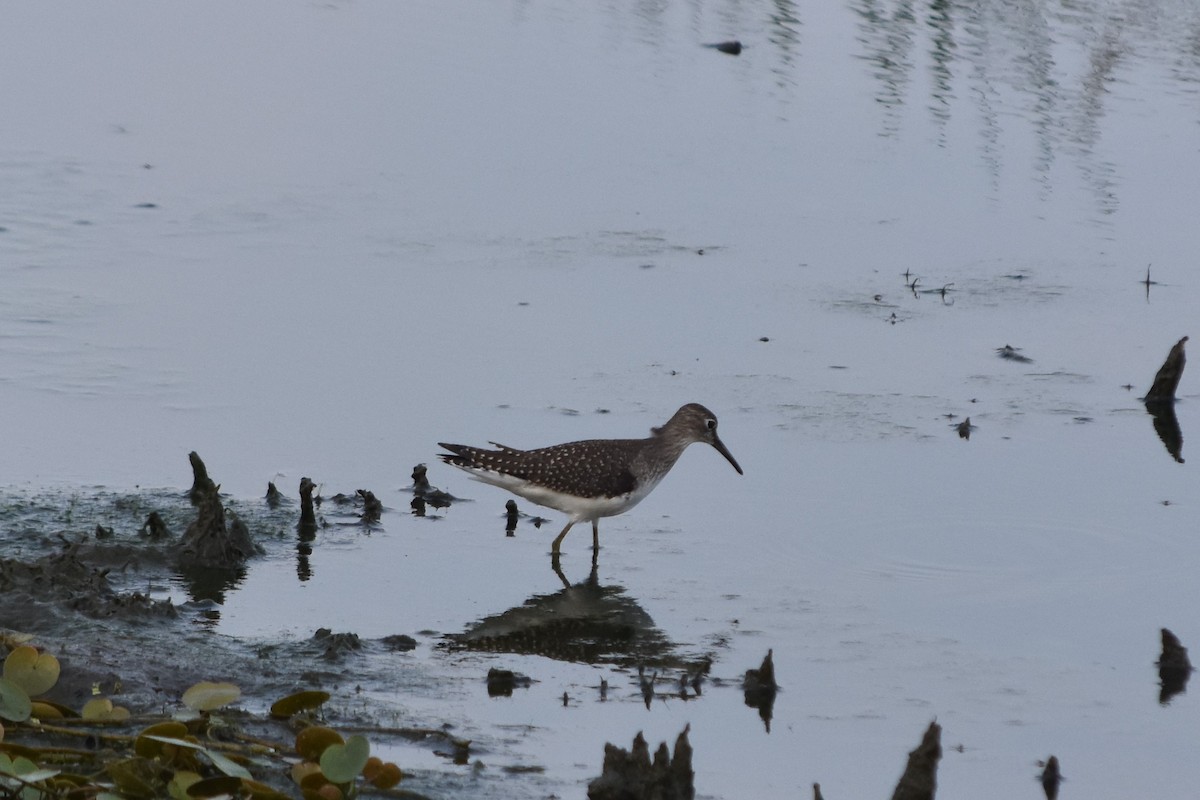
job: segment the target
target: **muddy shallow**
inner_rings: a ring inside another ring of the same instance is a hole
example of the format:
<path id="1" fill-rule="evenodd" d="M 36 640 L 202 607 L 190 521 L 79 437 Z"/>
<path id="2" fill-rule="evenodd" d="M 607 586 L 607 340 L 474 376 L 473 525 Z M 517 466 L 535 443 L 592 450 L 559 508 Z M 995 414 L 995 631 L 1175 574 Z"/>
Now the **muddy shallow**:
<path id="1" fill-rule="evenodd" d="M 209 669 L 261 683 L 247 706 L 295 683 L 321 683 L 355 714 L 406 727 L 450 726 L 474 748 L 469 766 L 424 745 L 389 743 L 416 790 L 440 796 L 583 796 L 609 742 L 672 741 L 689 724 L 700 797 L 804 795 L 819 781 L 827 798 L 886 796 L 932 718 L 942 726 L 944 796 L 1037 797 L 1039 762 L 1054 754 L 1078 796 L 1165 794 L 1200 783 L 1190 748 L 1197 708 L 1187 692 L 1162 705 L 1154 662 L 1164 626 L 1195 647 L 1196 584 L 1195 375 L 1183 373 L 1177 455 L 1139 400 L 1173 343 L 1193 332 L 1196 307 L 1195 9 L 1162 0 L 1112 7 L 820 5 L 707 3 L 631 9 L 512 3 L 448 14 L 442 2 L 223 5 L 213 8 L 16 9 L 0 36 L 0 61 L 25 79 L 0 84 L 0 277 L 0 387 L 5 405 L 3 556 L 29 562 L 101 526 L 113 529 L 107 579 L 120 594 L 204 605 L 132 629 L 188 666 L 148 678 L 150 687 Z M 714 453 L 693 448 L 641 506 L 602 525 L 599 568 L 592 574 L 586 533 L 573 532 L 557 575 L 545 552 L 562 519 L 532 506 L 507 537 L 504 495 L 435 462 L 438 440 L 537 446 L 578 438 L 639 436 L 693 400 L 714 409 L 743 478 Z M 197 450 L 265 552 L 235 577 L 206 582 L 177 575 L 136 532 L 152 509 L 177 533 L 187 522 L 188 451 Z M 116 643 L 128 623 L 2 598 L 0 624 L 68 643 L 85 632 Z M 298 484 L 309 476 L 326 496 L 370 489 L 385 507 L 371 525 L 327 504 L 311 541 L 296 534 Z M 769 731 L 739 682 L 771 650 L 780 686 Z M 565 650 L 507 628 L 543 611 L 590 640 Z M 432 483 L 465 501 L 413 516 L 409 473 L 424 461 Z M 367 643 L 330 665 L 311 637 L 322 627 Z M 659 682 L 648 710 L 634 660 L 617 646 L 637 630 L 637 659 L 658 663 Z M 72 662 L 124 673 L 130 662 L 95 646 Z M 507 697 L 487 694 L 492 668 L 530 677 Z M 699 697 L 678 682 L 710 663 Z M 271 480 L 289 500 L 273 511 L 261 499 Z M 734 38 L 745 46 L 736 57 L 701 45 Z M 612 627 L 569 620 L 591 607 Z M 471 650 L 451 637 L 475 635 L 490 646 Z M 391 636 L 413 637 L 413 650 L 388 649 Z"/>

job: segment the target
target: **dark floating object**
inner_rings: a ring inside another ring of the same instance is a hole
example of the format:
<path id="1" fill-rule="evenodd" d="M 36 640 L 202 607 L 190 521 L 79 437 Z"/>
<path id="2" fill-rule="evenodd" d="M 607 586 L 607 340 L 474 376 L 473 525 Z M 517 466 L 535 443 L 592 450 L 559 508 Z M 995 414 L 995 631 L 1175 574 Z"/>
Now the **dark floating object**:
<path id="1" fill-rule="evenodd" d="M 666 742 L 660 744 L 651 763 L 648 746 L 641 732 L 635 736 L 631 752 L 606 742 L 602 775 L 589 783 L 587 797 L 592 800 L 690 800 L 695 797 L 692 749 L 687 737 L 691 726 L 686 726 L 676 739 L 673 756 L 668 750 Z"/>
<path id="2" fill-rule="evenodd" d="M 1014 348 L 1007 344 L 999 349 L 998 347 L 996 351 L 1001 358 L 1014 361 L 1020 363 L 1032 363 L 1033 359 L 1021 354 L 1020 348 Z"/>
<path id="3" fill-rule="evenodd" d="M 770 733 L 770 725 L 773 714 L 773 707 L 779 687 L 775 680 L 773 661 L 773 650 L 769 650 L 758 669 L 750 669 L 746 671 L 743 679 L 744 705 L 757 709 L 764 724 L 766 732 Z"/>
<path id="4" fill-rule="evenodd" d="M 964 421 L 955 426 L 959 437 L 965 440 L 969 440 L 971 431 L 976 427 L 971 425 L 970 417 L 966 417 Z"/>
<path id="5" fill-rule="evenodd" d="M 273 509 L 278 507 L 282 501 L 283 497 L 273 482 L 269 482 L 267 491 L 264 499 L 269 507 Z"/>
<path id="6" fill-rule="evenodd" d="M 1172 697 L 1185 691 L 1187 683 L 1193 670 L 1186 648 L 1182 646 L 1179 639 L 1169 630 L 1164 627 L 1161 631 L 1162 651 L 1160 657 L 1156 664 L 1158 667 L 1161 687 L 1159 701 L 1163 705 L 1168 704 Z"/>
<path id="7" fill-rule="evenodd" d="M 1182 376 L 1186 361 L 1184 346 L 1190 337 L 1184 335 L 1172 348 L 1163 364 L 1157 372 L 1152 385 L 1144 399 L 1147 404 L 1154 402 L 1174 402 L 1177 388 Z"/>
<path id="8" fill-rule="evenodd" d="M 942 753 L 940 742 L 941 727 L 935 721 L 930 723 L 919 746 L 909 753 L 907 766 L 894 791 L 892 800 L 935 800 L 937 769 Z"/>
<path id="9" fill-rule="evenodd" d="M 1062 778 L 1057 757 L 1051 755 L 1045 763 L 1040 779 L 1047 798 L 1047 800 L 1057 800 L 1059 788 Z"/>
<path id="10" fill-rule="evenodd" d="M 527 688 L 532 684 L 532 679 L 525 675 L 504 669 L 490 668 L 487 675 L 487 690 L 490 697 L 504 696 L 508 698 L 512 695 L 514 688 Z"/>
<path id="11" fill-rule="evenodd" d="M 1186 362 L 1184 347 L 1189 337 L 1184 336 L 1172 348 L 1163 364 L 1157 372 L 1151 388 L 1143 400 L 1147 412 L 1151 414 L 1156 432 L 1171 456 L 1179 463 L 1185 463 L 1182 454 L 1183 437 L 1174 408 L 1176 390 L 1181 379 Z"/>
<path id="12" fill-rule="evenodd" d="M 736 56 L 740 54 L 744 48 L 741 42 L 737 40 L 730 40 L 717 43 L 708 43 L 703 46 L 717 50 L 723 53 Z"/>
<path id="13" fill-rule="evenodd" d="M 813 783 L 813 796 L 814 800 L 824 800 L 820 787 L 820 783 Z"/>

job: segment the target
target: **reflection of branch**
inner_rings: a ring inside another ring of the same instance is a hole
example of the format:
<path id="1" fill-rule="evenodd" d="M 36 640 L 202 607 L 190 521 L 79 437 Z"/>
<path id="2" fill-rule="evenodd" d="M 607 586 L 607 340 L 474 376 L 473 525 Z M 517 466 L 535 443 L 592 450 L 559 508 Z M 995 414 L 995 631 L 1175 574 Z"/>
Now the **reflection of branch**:
<path id="1" fill-rule="evenodd" d="M 1147 400 L 1144 405 L 1152 417 L 1154 429 L 1170 454 L 1178 463 L 1184 463 L 1184 459 L 1181 454 L 1183 442 L 1182 434 L 1174 408 L 1173 401 L 1157 401 Z"/>

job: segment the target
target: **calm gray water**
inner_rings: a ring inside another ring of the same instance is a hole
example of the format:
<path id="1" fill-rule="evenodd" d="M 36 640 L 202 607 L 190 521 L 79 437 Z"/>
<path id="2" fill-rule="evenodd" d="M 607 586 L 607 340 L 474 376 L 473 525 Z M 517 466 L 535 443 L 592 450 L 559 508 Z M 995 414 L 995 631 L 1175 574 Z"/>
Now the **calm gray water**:
<path id="1" fill-rule="evenodd" d="M 1138 399 L 1177 339 L 1196 332 L 1200 8 L 1182 0 L 1098 3 L 253 3 L 12 6 L 0 31 L 0 391 L 6 416 L 0 483 L 13 488 L 188 486 L 187 451 L 198 450 L 227 493 L 254 499 L 272 479 L 291 494 L 304 474 L 336 492 L 370 487 L 391 507 L 375 535 L 328 531 L 316 545 L 311 579 L 300 582 L 289 549 L 260 560 L 226 600 L 217 632 L 242 637 L 308 636 L 319 625 L 371 635 L 453 631 L 562 587 L 545 553 L 560 520 L 503 537 L 503 493 L 434 462 L 437 440 L 534 446 L 594 436 L 640 436 L 688 400 L 712 407 L 744 478 L 709 449 L 694 448 L 642 506 L 603 525 L 599 583 L 623 588 L 674 642 L 717 658 L 712 675 L 734 681 L 773 648 L 782 692 L 769 734 L 735 687 L 647 708 L 624 672 L 532 656 L 450 656 L 425 641 L 405 664 L 438 679 L 388 698 L 410 720 L 453 723 L 489 748 L 482 777 L 415 750 L 396 757 L 435 786 L 441 772 L 492 796 L 583 796 L 607 741 L 671 739 L 690 722 L 700 797 L 802 796 L 818 780 L 829 798 L 887 797 L 928 721 L 944 725 L 943 797 L 1040 797 L 1035 761 L 1055 753 L 1063 763 L 1065 797 L 1168 795 L 1200 785 L 1196 701 L 1187 693 L 1160 707 L 1154 662 L 1163 625 L 1196 645 L 1198 513 L 1189 437 L 1197 428 L 1195 376 L 1185 373 L 1178 410 L 1185 464 L 1170 458 Z M 428 462 L 433 483 L 475 501 L 417 520 L 402 490 L 415 463 Z M 488 700 L 480 678 L 491 665 L 521 670 L 539 681 L 510 700 Z M 588 576 L 587 531 L 567 539 L 563 570 L 571 582 Z M 502 777 L 496 765 L 544 764 L 544 775 Z M 737 58 L 701 46 L 733 37 L 747 45 Z M 968 414 L 977 428 L 967 442 L 952 427 Z M 605 676 L 615 689 L 605 704 L 592 688 Z M 1007 343 L 1033 361 L 998 358 Z"/>

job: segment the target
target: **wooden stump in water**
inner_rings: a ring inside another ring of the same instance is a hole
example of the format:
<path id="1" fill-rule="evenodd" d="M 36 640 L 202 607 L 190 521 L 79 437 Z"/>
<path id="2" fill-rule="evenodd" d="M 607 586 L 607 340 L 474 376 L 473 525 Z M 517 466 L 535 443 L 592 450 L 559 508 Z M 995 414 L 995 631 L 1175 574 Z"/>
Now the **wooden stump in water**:
<path id="1" fill-rule="evenodd" d="M 193 506 L 199 506 L 204 497 L 209 494 L 216 494 L 219 488 L 208 475 L 205 465 L 197 452 L 193 451 L 188 454 L 194 477 L 193 485 L 188 496 Z"/>
<path id="2" fill-rule="evenodd" d="M 1153 403 L 1174 402 L 1178 385 L 1181 379 L 1186 362 L 1184 347 L 1189 337 L 1185 336 L 1174 345 L 1165 361 L 1156 374 L 1153 383 L 1144 400 L 1147 405 Z"/>
<path id="3" fill-rule="evenodd" d="M 935 722 L 930 723 L 919 746 L 910 752 L 907 766 L 893 793 L 892 800 L 933 800 L 936 793 L 937 766 L 942 754 L 940 743 L 940 726 Z"/>
<path id="4" fill-rule="evenodd" d="M 1157 663 L 1160 680 L 1160 704 L 1166 705 L 1172 697 L 1183 692 L 1193 670 L 1187 650 L 1170 630 L 1163 628 L 1161 632 L 1162 651 Z"/>
<path id="5" fill-rule="evenodd" d="M 651 763 L 647 742 L 640 732 L 635 736 L 631 752 L 606 742 L 602 775 L 588 785 L 588 800 L 693 800 L 695 793 L 693 784 L 692 751 L 687 735 L 691 726 L 686 726 L 676 739 L 673 757 L 668 751 L 666 742 L 661 742 Z"/>

